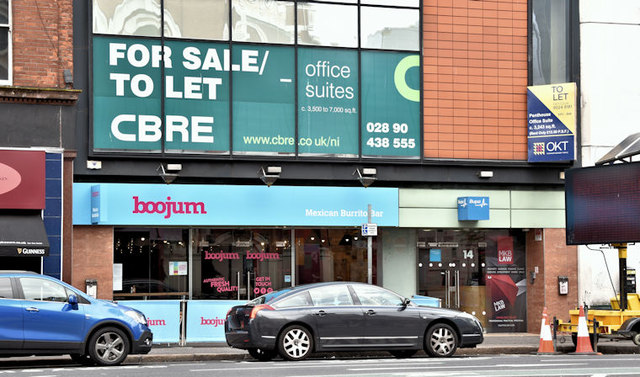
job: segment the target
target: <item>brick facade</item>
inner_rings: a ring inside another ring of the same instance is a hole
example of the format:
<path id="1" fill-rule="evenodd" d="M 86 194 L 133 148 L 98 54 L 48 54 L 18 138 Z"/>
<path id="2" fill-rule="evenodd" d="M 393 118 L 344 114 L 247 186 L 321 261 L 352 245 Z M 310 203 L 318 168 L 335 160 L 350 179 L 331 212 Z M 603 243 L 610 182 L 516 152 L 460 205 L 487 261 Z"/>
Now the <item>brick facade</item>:
<path id="1" fill-rule="evenodd" d="M 565 229 L 543 229 L 543 241 L 535 241 L 535 232 L 530 230 L 527 234 L 527 276 L 528 280 L 527 305 L 528 316 L 527 321 L 528 333 L 539 333 L 543 307 L 547 307 L 547 312 L 550 320 L 554 317 L 569 321 L 569 310 L 579 306 L 578 298 L 577 246 L 567 246 L 565 240 Z M 569 280 L 569 295 L 560 295 L 558 291 L 558 276 L 567 276 Z M 535 281 L 531 284 L 531 273 L 534 269 L 538 265 L 538 272 Z"/>
<path id="2" fill-rule="evenodd" d="M 460 159 L 527 160 L 526 90 L 527 82 L 527 0 L 425 0 L 423 5 L 424 97 L 424 154 L 426 158 Z"/>
<path id="3" fill-rule="evenodd" d="M 25 0 L 11 2 L 12 9 L 13 69 L 13 85 L 22 87 L 61 88 L 65 87 L 63 72 L 66 68 L 73 72 L 73 37 L 72 0 Z"/>
<path id="4" fill-rule="evenodd" d="M 113 241 L 113 227 L 87 226 L 74 226 L 73 231 L 72 276 L 71 281 L 72 285 L 84 291 L 86 279 L 95 279 L 98 283 L 97 297 L 101 299 L 111 300 L 113 296 L 113 252 L 114 248 Z"/>

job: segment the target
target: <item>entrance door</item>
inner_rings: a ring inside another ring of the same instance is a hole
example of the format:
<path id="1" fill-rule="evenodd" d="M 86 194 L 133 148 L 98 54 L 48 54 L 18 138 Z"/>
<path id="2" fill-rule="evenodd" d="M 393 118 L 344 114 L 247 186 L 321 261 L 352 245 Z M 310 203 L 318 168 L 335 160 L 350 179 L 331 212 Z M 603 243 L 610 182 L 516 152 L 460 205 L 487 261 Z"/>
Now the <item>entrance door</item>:
<path id="1" fill-rule="evenodd" d="M 484 278 L 485 274 L 484 251 L 475 245 L 449 242 L 433 243 L 418 250 L 419 260 L 418 268 L 419 280 L 419 293 L 423 295 L 440 298 L 442 307 L 455 309 L 471 313 L 482 319 L 486 313 L 485 308 L 485 285 Z"/>

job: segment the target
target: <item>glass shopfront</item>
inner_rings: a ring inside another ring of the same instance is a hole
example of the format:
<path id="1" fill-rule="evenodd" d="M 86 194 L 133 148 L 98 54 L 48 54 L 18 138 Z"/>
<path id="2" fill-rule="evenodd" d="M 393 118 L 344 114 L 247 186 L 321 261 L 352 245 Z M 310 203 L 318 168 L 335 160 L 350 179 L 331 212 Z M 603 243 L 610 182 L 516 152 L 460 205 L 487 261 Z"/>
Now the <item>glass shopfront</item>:
<path id="1" fill-rule="evenodd" d="M 479 318 L 489 332 L 509 332 L 526 331 L 526 298 L 525 241 L 524 232 L 516 230 L 440 229 L 418 231 L 418 294 L 440 298 L 443 306 L 468 312 Z"/>
<path id="2" fill-rule="evenodd" d="M 360 228 L 325 229 L 319 228 L 279 229 L 219 229 L 157 228 L 122 228 L 114 228 L 114 299 L 199 299 L 248 300 L 272 291 L 291 286 L 324 281 L 367 281 L 367 239 L 360 236 Z M 373 281 L 376 282 L 376 242 L 373 246 Z M 191 259 L 189 248 L 192 244 Z"/>

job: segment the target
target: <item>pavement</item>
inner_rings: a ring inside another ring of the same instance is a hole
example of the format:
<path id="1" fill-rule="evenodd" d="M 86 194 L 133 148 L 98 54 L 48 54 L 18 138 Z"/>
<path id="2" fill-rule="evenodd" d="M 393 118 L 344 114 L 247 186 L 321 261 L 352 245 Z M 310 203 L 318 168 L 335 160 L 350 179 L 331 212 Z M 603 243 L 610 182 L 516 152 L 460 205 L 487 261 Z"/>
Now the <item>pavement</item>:
<path id="1" fill-rule="evenodd" d="M 253 360 L 246 351 L 231 348 L 224 343 L 202 343 L 183 346 L 175 344 L 155 344 L 150 353 L 145 355 L 129 355 L 124 364 L 138 364 L 164 362 L 179 362 L 221 360 Z M 538 350 L 540 338 L 538 334 L 522 333 L 491 333 L 486 335 L 483 343 L 474 348 L 457 349 L 456 356 L 503 354 L 535 354 Z M 615 339 L 600 339 L 597 345 L 597 352 L 604 354 L 640 354 L 640 347 L 636 346 L 629 340 Z M 72 362 L 68 355 L 63 356 L 13 357 L 0 359 L 0 368 L 8 368 L 13 365 L 32 364 L 35 360 L 40 365 L 50 363 L 55 364 Z M 349 353 L 316 353 L 313 358 L 336 358 L 391 357 L 387 352 L 353 352 Z M 571 354 L 575 349 L 569 336 L 563 336 L 559 335 L 555 345 L 559 354 Z M 424 356 L 424 352 L 417 354 Z"/>

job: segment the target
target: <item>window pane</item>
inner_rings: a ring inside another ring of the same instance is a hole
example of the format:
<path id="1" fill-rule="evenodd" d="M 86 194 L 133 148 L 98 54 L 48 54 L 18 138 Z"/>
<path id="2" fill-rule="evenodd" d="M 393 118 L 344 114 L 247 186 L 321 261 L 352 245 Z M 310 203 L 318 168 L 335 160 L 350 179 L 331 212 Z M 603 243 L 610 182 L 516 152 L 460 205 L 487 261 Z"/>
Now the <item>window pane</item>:
<path id="1" fill-rule="evenodd" d="M 188 258 L 187 254 L 188 246 L 188 230 L 172 228 L 150 228 L 146 229 L 124 228 L 120 229 L 116 228 L 114 234 L 114 264 L 122 264 L 122 280 L 121 289 L 113 293 L 115 299 L 175 299 L 188 295 L 188 270 L 187 266 Z"/>
<path id="2" fill-rule="evenodd" d="M 9 278 L 0 278 L 0 298 L 13 298 L 13 294 L 11 286 L 11 282 Z"/>
<path id="3" fill-rule="evenodd" d="M 136 2 L 124 0 L 93 0 L 93 33 L 99 33 L 125 35 L 150 36 L 160 36 L 160 0 L 149 0 L 142 2 Z"/>
<path id="4" fill-rule="evenodd" d="M 229 4 L 228 0 L 164 0 L 165 12 L 165 36 L 172 37 L 192 38 L 214 40 L 228 40 L 228 10 Z"/>
<path id="5" fill-rule="evenodd" d="M 297 270 L 296 277 L 297 284 L 305 284 L 318 282 L 339 281 L 366 282 L 368 277 L 367 246 L 367 240 L 359 234 L 360 229 L 296 229 L 296 266 Z M 372 267 L 373 265 L 372 277 L 374 284 L 376 280 L 376 241 L 374 237 L 373 244 Z"/>
<path id="6" fill-rule="evenodd" d="M 398 6 L 415 7 L 415 8 L 419 7 L 419 0 L 361 0 L 361 4 L 369 5 L 381 5 Z"/>
<path id="7" fill-rule="evenodd" d="M 569 81 L 568 59 L 569 49 L 568 27 L 569 17 L 569 2 L 553 0 L 537 0 L 533 2 L 531 39 L 532 51 L 532 77 L 534 85 L 540 85 L 565 82 Z"/>
<path id="8" fill-rule="evenodd" d="M 316 0 L 314 1 L 323 2 L 327 2 L 342 3 L 346 3 L 357 4 L 357 0 Z"/>
<path id="9" fill-rule="evenodd" d="M 0 0 L 0 24 L 8 24 L 8 0 Z"/>
<path id="10" fill-rule="evenodd" d="M 9 45 L 8 44 L 8 28 L 0 28 L 0 80 L 8 80 L 9 67 L 8 50 Z"/>
<path id="11" fill-rule="evenodd" d="M 310 306 L 312 305 L 309 296 L 308 292 L 304 292 L 302 293 L 283 300 L 274 305 L 278 308 L 303 307 Z"/>
<path id="12" fill-rule="evenodd" d="M 349 291 L 347 285 L 336 285 L 334 286 L 327 286 L 309 290 L 309 293 L 313 302 L 314 306 L 335 306 L 354 305 Z"/>
<path id="13" fill-rule="evenodd" d="M 233 18 L 233 40 L 237 41 L 293 44 L 294 40 L 294 3 L 290 2 L 267 0 L 234 0 L 232 16 Z"/>
<path id="14" fill-rule="evenodd" d="M 419 48 L 419 11 L 412 9 L 403 9 L 372 7 L 362 7 L 361 12 L 362 34 L 362 48 L 392 49 L 397 50 L 408 50 L 417 51 Z"/>
<path id="15" fill-rule="evenodd" d="M 310 3 L 306 4 L 298 3 L 298 40 L 299 44 L 328 46 L 351 47 L 357 47 L 357 6 Z"/>
<path id="16" fill-rule="evenodd" d="M 291 252 L 290 231 L 274 229 L 262 229 L 258 230 L 240 229 L 231 230 L 219 229 L 197 229 L 194 236 L 195 242 L 193 260 L 193 299 L 252 299 L 281 289 L 290 285 L 291 267 Z M 255 301 L 259 303 L 268 303 L 278 294 L 272 294 Z"/>
<path id="17" fill-rule="evenodd" d="M 52 281 L 36 278 L 21 278 L 20 280 L 25 298 L 27 300 L 47 301 L 66 302 L 67 300 L 67 296 L 65 287 Z"/>
<path id="18" fill-rule="evenodd" d="M 398 306 L 403 304 L 403 298 L 394 293 L 376 286 L 360 285 L 354 285 L 352 286 L 362 305 L 385 306 Z"/>

